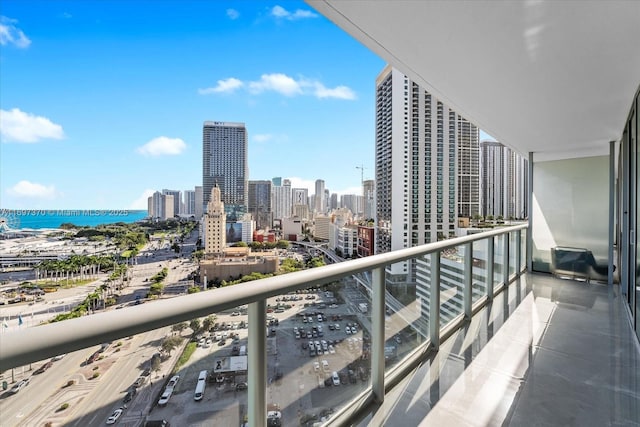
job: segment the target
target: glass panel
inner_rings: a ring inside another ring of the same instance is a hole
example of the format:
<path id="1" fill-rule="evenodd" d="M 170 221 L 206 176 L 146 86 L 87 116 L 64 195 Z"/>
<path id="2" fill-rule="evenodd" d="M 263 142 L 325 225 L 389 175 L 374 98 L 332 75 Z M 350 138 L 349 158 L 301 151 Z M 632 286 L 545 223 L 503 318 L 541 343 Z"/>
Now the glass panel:
<path id="1" fill-rule="evenodd" d="M 494 291 L 503 281 L 504 251 L 504 243 L 505 235 L 494 236 L 494 268 L 493 281 Z"/>
<path id="2" fill-rule="evenodd" d="M 635 211 L 635 225 L 634 227 L 636 231 L 635 236 L 636 241 L 633 247 L 635 250 L 635 263 L 631 263 L 634 269 L 633 279 L 630 287 L 631 291 L 630 294 L 633 294 L 633 289 L 635 286 L 635 309 L 632 305 L 632 311 L 635 315 L 635 327 L 637 336 L 640 337 L 640 259 L 640 250 L 638 250 L 638 225 L 640 222 L 638 219 L 639 210 L 638 205 L 638 200 L 640 200 L 640 179 L 638 169 L 638 165 L 640 165 L 640 151 L 638 148 L 638 105 L 638 98 L 636 98 L 636 110 L 632 115 L 629 124 L 630 145 L 635 153 L 635 167 L 633 170 L 634 175 L 633 179 L 635 183 L 635 199 L 633 204 Z"/>
<path id="3" fill-rule="evenodd" d="M 514 276 L 516 272 L 516 257 L 518 248 L 516 242 L 516 232 L 508 232 L 509 244 L 509 276 L 510 278 Z"/>
<path id="4" fill-rule="evenodd" d="M 463 298 L 464 290 L 464 257 L 465 255 L 464 246 L 457 246 L 457 247 L 441 252 L 440 260 L 441 266 L 440 276 L 441 280 L 440 285 L 440 301 L 441 305 L 440 318 L 441 329 L 443 327 L 454 318 L 463 312 L 464 308 L 464 302 Z"/>
<path id="5" fill-rule="evenodd" d="M 553 248 L 563 248 L 581 249 L 587 262 L 586 272 L 591 280 L 607 280 L 606 269 L 608 253 L 608 244 L 609 156 L 595 156 L 589 157 L 536 162 L 533 187 L 535 193 L 533 211 L 537 212 L 533 222 L 535 240 L 533 246 L 534 270 L 557 274 Z"/>
<path id="6" fill-rule="evenodd" d="M 299 419 L 308 422 L 317 422 L 345 404 L 370 385 L 370 330 L 371 326 L 370 307 L 370 274 L 363 274 L 356 277 L 351 277 L 317 288 L 312 288 L 269 299 L 268 306 L 267 371 L 268 379 L 267 402 L 273 409 L 280 408 L 283 425 L 298 425 Z"/>
<path id="7" fill-rule="evenodd" d="M 400 362 L 404 356 L 414 349 L 428 338 L 429 305 L 431 292 L 430 263 L 426 259 L 417 260 L 413 259 L 406 262 L 393 264 L 386 269 L 386 282 L 385 347 L 385 358 L 387 368 L 394 366 Z"/>
<path id="8" fill-rule="evenodd" d="M 488 239 L 475 242 L 473 245 L 473 274 L 472 281 L 473 287 L 472 300 L 474 303 L 479 300 L 482 296 L 486 295 L 487 283 L 488 283 L 487 274 L 488 244 Z"/>
<path id="9" fill-rule="evenodd" d="M 522 271 L 526 269 L 527 265 L 527 247 L 526 249 L 527 241 L 526 243 L 527 230 L 522 230 L 520 231 L 521 237 L 521 258 L 520 271 Z"/>

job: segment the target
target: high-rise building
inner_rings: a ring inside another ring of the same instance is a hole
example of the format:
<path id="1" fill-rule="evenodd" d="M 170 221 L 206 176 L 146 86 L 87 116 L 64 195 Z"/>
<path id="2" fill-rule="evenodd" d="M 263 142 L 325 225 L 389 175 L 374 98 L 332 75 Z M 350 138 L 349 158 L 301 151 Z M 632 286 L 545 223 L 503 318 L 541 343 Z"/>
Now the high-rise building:
<path id="1" fill-rule="evenodd" d="M 317 213 L 325 213 L 325 184 L 324 180 L 318 179 L 315 182 L 315 198 L 314 211 Z"/>
<path id="2" fill-rule="evenodd" d="M 297 216 L 302 219 L 306 220 L 310 219 L 310 211 L 308 203 L 309 199 L 308 194 L 308 189 L 304 188 L 292 188 L 292 215 Z"/>
<path id="3" fill-rule="evenodd" d="M 162 189 L 162 194 L 167 195 L 172 195 L 173 197 L 173 204 L 174 202 L 173 211 L 174 215 L 178 215 L 182 213 L 183 208 L 182 207 L 182 198 L 181 191 L 177 190 Z"/>
<path id="4" fill-rule="evenodd" d="M 486 217 L 490 215 L 496 218 L 501 215 L 504 219 L 513 218 L 517 219 L 524 218 L 528 208 L 528 201 L 526 196 L 528 189 L 528 162 L 525 158 L 509 148 L 498 142 L 492 141 L 482 141 L 480 145 L 481 159 L 480 163 L 481 177 L 481 215 Z"/>
<path id="5" fill-rule="evenodd" d="M 330 198 L 329 207 L 329 211 L 339 208 L 339 197 L 337 193 L 331 193 Z"/>
<path id="6" fill-rule="evenodd" d="M 196 198 L 195 197 L 195 190 L 186 190 L 182 193 L 184 193 L 184 202 L 183 209 L 182 213 L 186 215 L 195 215 Z"/>
<path id="7" fill-rule="evenodd" d="M 202 186 L 195 186 L 195 209 L 194 213 L 196 220 L 200 220 L 202 218 L 204 209 L 204 205 L 203 188 Z"/>
<path id="8" fill-rule="evenodd" d="M 365 180 L 363 183 L 364 210 L 363 219 L 371 219 L 375 217 L 375 180 Z"/>
<path id="9" fill-rule="evenodd" d="M 292 208 L 292 200 L 291 183 L 289 179 L 284 179 L 283 185 L 272 185 L 272 196 L 271 200 L 272 204 L 272 210 L 274 219 L 279 219 L 288 218 L 291 216 Z"/>
<path id="10" fill-rule="evenodd" d="M 272 182 L 268 180 L 253 181 L 249 180 L 248 203 L 248 212 L 252 215 L 258 229 L 270 229 L 273 225 L 273 218 L 271 205 L 272 186 Z"/>
<path id="11" fill-rule="evenodd" d="M 341 196 L 340 207 L 346 208 L 350 210 L 354 216 L 362 216 L 363 208 L 363 196 L 361 195 L 349 194 L 345 194 Z"/>
<path id="12" fill-rule="evenodd" d="M 307 205 L 308 201 L 308 190 L 305 188 L 292 188 L 292 205 Z"/>
<path id="13" fill-rule="evenodd" d="M 457 114 L 457 137 L 456 141 L 457 149 L 457 168 L 458 192 L 457 196 L 458 206 L 458 216 L 471 218 L 480 213 L 480 190 L 479 131 L 478 127 Z"/>
<path id="14" fill-rule="evenodd" d="M 163 194 L 156 191 L 153 195 L 148 198 L 148 216 L 153 219 L 166 220 L 174 217 L 174 195 Z"/>
<path id="15" fill-rule="evenodd" d="M 472 155 L 474 141 L 477 148 L 477 128 L 469 123 L 395 68 L 387 66 L 376 79 L 376 211 L 375 218 L 377 225 L 376 254 L 437 241 L 454 235 L 458 213 L 458 182 L 461 172 L 468 178 L 477 167 L 470 165 L 459 168 L 458 157 L 462 151 L 467 162 L 477 161 L 478 157 Z M 390 269 L 388 277 L 406 282 L 416 282 L 416 266 L 409 263 L 396 263 Z M 478 201 L 470 195 L 471 188 L 478 183 L 465 178 L 464 191 L 469 193 L 464 200 L 464 207 L 479 209 Z"/>
<path id="16" fill-rule="evenodd" d="M 220 188 L 214 185 L 211 190 L 204 219 L 204 242 L 206 254 L 221 254 L 226 245 L 226 217 L 224 205 L 221 199 L 221 193 Z"/>
<path id="17" fill-rule="evenodd" d="M 272 181 L 273 186 L 281 186 L 282 184 L 282 178 L 280 177 L 274 177 L 273 176 Z"/>
<path id="18" fill-rule="evenodd" d="M 203 192 L 205 205 L 209 202 L 212 188 L 217 184 L 221 193 L 221 199 L 224 204 L 228 217 L 232 222 L 241 217 L 247 211 L 248 193 L 248 136 L 244 123 L 205 121 L 203 127 Z"/>

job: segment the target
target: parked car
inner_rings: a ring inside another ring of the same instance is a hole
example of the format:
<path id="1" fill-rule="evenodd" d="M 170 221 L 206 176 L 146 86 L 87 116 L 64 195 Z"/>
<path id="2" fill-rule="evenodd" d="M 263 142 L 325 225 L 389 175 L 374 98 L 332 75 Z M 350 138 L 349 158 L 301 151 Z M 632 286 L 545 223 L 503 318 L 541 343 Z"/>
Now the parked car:
<path id="1" fill-rule="evenodd" d="M 21 389 L 25 387 L 29 384 L 30 380 L 29 378 L 25 378 L 16 383 L 9 391 L 9 393 L 14 394 L 18 393 Z"/>
<path id="2" fill-rule="evenodd" d="M 172 377 L 171 378 L 167 384 L 167 388 L 174 388 L 180 378 L 180 376 L 176 375 Z"/>
<path id="3" fill-rule="evenodd" d="M 130 402 L 137 393 L 137 389 L 136 387 L 132 387 L 126 394 L 123 399 L 123 403 L 126 403 Z"/>
<path id="4" fill-rule="evenodd" d="M 166 406 L 172 394 L 173 390 L 172 388 L 166 388 L 158 401 L 158 406 Z"/>
<path id="5" fill-rule="evenodd" d="M 337 372 L 335 370 L 332 374 L 332 381 L 334 386 L 339 386 L 340 384 L 340 379 Z"/>
<path id="6" fill-rule="evenodd" d="M 116 409 L 108 419 L 107 418 L 106 424 L 111 425 L 111 424 L 115 424 L 122 414 L 124 410 L 124 408 L 122 407 L 117 409 Z"/>
<path id="7" fill-rule="evenodd" d="M 50 362 L 47 362 L 38 368 L 38 369 L 33 372 L 34 375 L 43 373 L 53 365 L 53 362 L 49 361 Z"/>
<path id="8" fill-rule="evenodd" d="M 141 377 L 137 378 L 133 385 L 133 386 L 137 388 L 141 386 L 145 383 L 147 378 L 143 376 L 139 376 Z"/>

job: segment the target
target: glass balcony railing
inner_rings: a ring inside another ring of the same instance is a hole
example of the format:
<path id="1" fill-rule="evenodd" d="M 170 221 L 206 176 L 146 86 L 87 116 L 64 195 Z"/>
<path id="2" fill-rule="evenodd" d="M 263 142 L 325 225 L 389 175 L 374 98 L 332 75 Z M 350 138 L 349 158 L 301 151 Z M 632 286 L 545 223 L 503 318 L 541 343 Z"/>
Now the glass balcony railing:
<path id="1" fill-rule="evenodd" d="M 123 406 L 122 419 L 135 425 L 152 418 L 203 424 L 214 420 L 218 425 L 278 425 L 291 426 L 346 422 L 369 403 L 384 400 L 385 391 L 392 387 L 468 318 L 523 270 L 527 224 L 523 224 L 463 237 L 184 296 L 169 298 L 74 319 L 3 333 L 0 348 L 0 371 L 20 375 L 31 363 L 36 367 L 63 353 L 68 373 L 59 380 L 77 393 L 66 419 L 68 425 L 91 425 L 97 415 Z M 18 416 L 8 402 L 0 402 L 4 421 Z M 94 388 L 100 388 L 101 399 L 81 399 Z M 31 384 L 44 380 L 34 374 Z M 205 385 L 198 386 L 201 374 Z"/>

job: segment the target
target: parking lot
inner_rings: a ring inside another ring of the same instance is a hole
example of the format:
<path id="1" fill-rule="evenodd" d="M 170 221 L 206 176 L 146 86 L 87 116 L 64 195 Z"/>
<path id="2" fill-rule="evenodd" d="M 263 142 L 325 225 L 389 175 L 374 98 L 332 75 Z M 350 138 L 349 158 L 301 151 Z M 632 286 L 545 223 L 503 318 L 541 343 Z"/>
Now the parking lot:
<path id="1" fill-rule="evenodd" d="M 268 302 L 267 374 L 268 378 L 267 402 L 271 408 L 278 408 L 282 415 L 282 426 L 300 426 L 302 421 L 316 419 L 329 414 L 350 398 L 362 391 L 369 381 L 368 334 L 362 327 L 358 315 L 354 314 L 333 294 L 317 291 L 271 298 Z M 179 425 L 206 425 L 215 421 L 215 425 L 240 425 L 246 414 L 247 397 L 246 384 L 250 379 L 245 371 L 215 372 L 215 364 L 222 360 L 235 360 L 252 350 L 247 345 L 246 310 L 239 308 L 225 313 L 218 313 L 216 320 L 217 326 L 198 338 L 198 346 L 187 364 L 177 373 L 181 377 L 165 407 L 153 407 L 150 417 L 166 419 Z M 198 376 L 202 370 L 208 370 L 208 380 L 203 400 L 194 402 L 194 393 Z M 331 375 L 335 372 L 339 381 L 334 382 Z"/>

